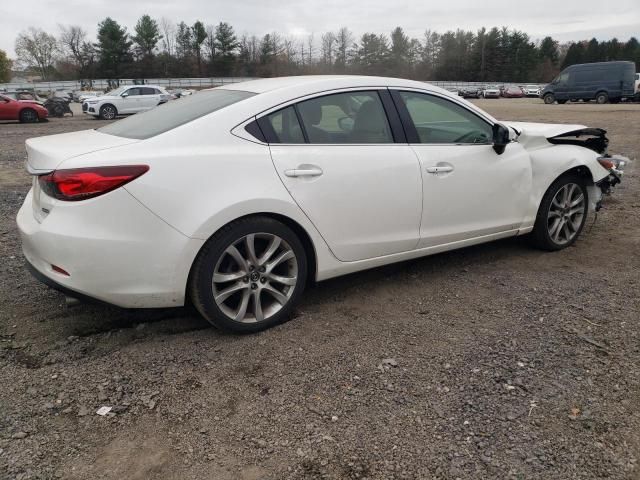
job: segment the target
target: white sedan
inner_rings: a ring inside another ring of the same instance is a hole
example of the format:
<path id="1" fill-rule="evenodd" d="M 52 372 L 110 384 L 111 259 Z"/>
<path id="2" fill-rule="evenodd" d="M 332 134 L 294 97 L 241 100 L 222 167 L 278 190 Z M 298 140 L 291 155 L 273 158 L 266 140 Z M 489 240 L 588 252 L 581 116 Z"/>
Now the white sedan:
<path id="1" fill-rule="evenodd" d="M 516 235 L 530 234 L 533 243 L 546 250 L 558 250 L 573 244 L 583 228 L 588 212 L 599 207 L 602 195 L 620 180 L 623 158 L 607 156 L 605 131 L 577 125 L 500 122 L 472 104 L 440 88 L 409 80 L 351 76 L 306 76 L 257 80 L 218 87 L 100 128 L 27 140 L 28 168 L 34 184 L 17 216 L 24 252 L 30 270 L 41 280 L 75 298 L 88 297 L 124 307 L 173 307 L 190 302 L 214 325 L 231 331 L 257 331 L 286 320 L 307 283 L 361 270 Z"/>

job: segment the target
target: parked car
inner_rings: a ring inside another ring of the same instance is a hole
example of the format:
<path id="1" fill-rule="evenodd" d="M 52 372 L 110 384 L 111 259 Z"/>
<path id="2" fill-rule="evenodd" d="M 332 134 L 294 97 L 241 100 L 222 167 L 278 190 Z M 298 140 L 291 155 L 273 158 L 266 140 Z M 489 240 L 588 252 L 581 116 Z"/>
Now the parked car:
<path id="1" fill-rule="evenodd" d="M 47 118 L 48 112 L 46 108 L 36 101 L 24 100 L 16 100 L 4 94 L 0 94 L 0 120 L 17 120 L 23 123 L 34 123 Z"/>
<path id="2" fill-rule="evenodd" d="M 526 97 L 533 97 L 538 98 L 540 97 L 540 93 L 541 91 L 539 86 L 533 85 L 527 85 L 522 88 L 522 89 Z"/>
<path id="3" fill-rule="evenodd" d="M 51 97 L 45 101 L 43 105 L 47 110 L 49 112 L 49 116 L 61 118 L 67 113 L 73 116 L 73 112 L 70 107 L 70 102 L 63 98 L 57 97 Z"/>
<path id="4" fill-rule="evenodd" d="M 503 91 L 502 95 L 506 98 L 522 98 L 525 96 L 524 92 L 520 87 L 514 86 L 507 86 Z"/>
<path id="5" fill-rule="evenodd" d="M 479 87 L 464 87 L 459 90 L 459 95 L 466 99 L 467 98 L 477 98 L 475 99 L 481 98 L 483 89 Z"/>
<path id="6" fill-rule="evenodd" d="M 498 86 L 489 86 L 484 89 L 482 93 L 484 98 L 500 98 L 500 90 Z"/>
<path id="7" fill-rule="evenodd" d="M 18 91 L 12 91 L 4 92 L 3 95 L 7 96 L 16 100 L 24 100 L 29 101 L 43 105 L 46 99 L 41 98 L 37 93 L 30 91 L 20 90 Z"/>
<path id="8" fill-rule="evenodd" d="M 103 95 L 103 91 L 91 90 L 86 90 L 84 91 L 75 91 L 73 97 L 75 102 L 82 103 L 87 99 Z"/>
<path id="9" fill-rule="evenodd" d="M 139 85 L 133 85 L 129 86 L 122 86 L 102 96 L 87 99 L 83 102 L 82 107 L 83 112 L 90 115 L 104 119 L 110 120 L 115 118 L 119 115 L 133 114 L 148 110 L 168 101 L 171 96 L 162 87 L 151 85 L 137 86 Z"/>
<path id="10" fill-rule="evenodd" d="M 599 208 L 602 194 L 619 182 L 625 158 L 607 156 L 605 130 L 574 125 L 501 122 L 472 104 L 440 88 L 419 81 L 361 76 L 301 76 L 264 79 L 221 86 L 99 128 L 27 140 L 27 171 L 36 178 L 16 218 L 28 267 L 38 278 L 76 298 L 91 297 L 124 307 L 171 307 L 191 302 L 206 319 L 222 329 L 252 333 L 286 320 L 309 281 L 319 281 L 360 270 L 529 232 L 535 245 L 546 250 L 560 250 L 573 244 L 581 233 L 589 211 Z"/>
<path id="11" fill-rule="evenodd" d="M 71 91 L 62 89 L 57 89 L 51 93 L 50 98 L 52 97 L 56 98 L 60 98 L 64 99 L 69 102 L 73 101 L 73 94 Z"/>
<path id="12" fill-rule="evenodd" d="M 619 61 L 571 65 L 566 68 L 549 84 L 545 86 L 540 95 L 546 104 L 552 104 L 556 101 L 561 104 L 565 103 L 569 100 L 582 100 L 587 101 L 595 99 L 597 104 L 602 104 L 610 102 L 616 103 L 625 98 L 632 98 L 635 93 L 635 62 Z"/>

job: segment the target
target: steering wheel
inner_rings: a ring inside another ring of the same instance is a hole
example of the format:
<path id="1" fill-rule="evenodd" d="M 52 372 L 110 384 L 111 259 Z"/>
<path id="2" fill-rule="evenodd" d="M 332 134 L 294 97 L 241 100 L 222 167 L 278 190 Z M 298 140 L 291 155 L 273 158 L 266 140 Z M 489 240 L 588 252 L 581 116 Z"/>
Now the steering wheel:
<path id="1" fill-rule="evenodd" d="M 482 143 L 477 141 L 482 138 L 487 139 L 486 135 L 483 131 L 475 130 L 467 133 L 453 140 L 453 143 Z M 473 142 L 465 141 L 473 139 Z"/>

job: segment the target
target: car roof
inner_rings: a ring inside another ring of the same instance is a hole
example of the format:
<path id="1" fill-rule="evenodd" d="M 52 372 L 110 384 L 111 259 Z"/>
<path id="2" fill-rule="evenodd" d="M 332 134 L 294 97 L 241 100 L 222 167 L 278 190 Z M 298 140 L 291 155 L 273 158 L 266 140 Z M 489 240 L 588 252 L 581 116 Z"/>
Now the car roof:
<path id="1" fill-rule="evenodd" d="M 375 87 L 386 86 L 416 88 L 450 93 L 443 89 L 424 82 L 388 77 L 353 75 L 305 75 L 303 76 L 295 76 L 268 78 L 224 85 L 216 88 L 220 89 L 241 90 L 258 94 L 296 87 L 300 90 L 306 90 L 310 93 L 340 88 Z"/>
<path id="2" fill-rule="evenodd" d="M 483 116 L 493 123 L 497 122 L 492 116 L 478 107 L 447 90 L 424 82 L 390 77 L 365 76 L 353 75 L 309 75 L 305 76 L 297 76 L 269 78 L 229 84 L 208 90 L 235 90 L 257 94 L 235 104 L 224 110 L 224 114 L 230 121 L 237 111 L 237 123 L 245 121 L 249 115 L 255 116 L 263 112 L 277 108 L 281 105 L 307 96 L 344 89 L 356 89 L 403 88 L 419 90 L 429 93 L 435 93 L 450 99 L 455 103 L 459 103 Z"/>

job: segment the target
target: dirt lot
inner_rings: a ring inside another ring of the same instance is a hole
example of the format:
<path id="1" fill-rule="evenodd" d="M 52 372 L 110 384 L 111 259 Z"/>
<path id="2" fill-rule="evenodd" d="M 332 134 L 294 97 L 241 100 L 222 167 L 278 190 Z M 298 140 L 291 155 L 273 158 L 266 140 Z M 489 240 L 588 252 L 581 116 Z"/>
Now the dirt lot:
<path id="1" fill-rule="evenodd" d="M 0 124 L 0 405 L 0 479 L 280 479 L 284 478 L 455 479 L 640 479 L 640 303 L 638 299 L 640 256 L 640 176 L 633 169 L 574 247 L 554 254 L 532 250 L 522 238 L 497 242 L 328 281 L 308 292 L 293 321 L 256 336 L 221 335 L 187 309 L 133 312 L 86 305 L 66 309 L 63 297 L 39 284 L 24 270 L 14 218 L 30 182 L 23 172 L 25 138 L 95 127 L 101 123 L 78 116 L 36 125 Z M 544 105 L 539 100 L 488 100 L 477 102 L 501 119 L 588 124 L 609 129 L 612 152 L 640 157 L 640 105 Z M 108 417 L 95 415 L 100 406 L 115 407 Z"/>

